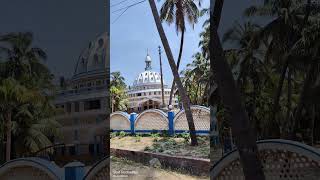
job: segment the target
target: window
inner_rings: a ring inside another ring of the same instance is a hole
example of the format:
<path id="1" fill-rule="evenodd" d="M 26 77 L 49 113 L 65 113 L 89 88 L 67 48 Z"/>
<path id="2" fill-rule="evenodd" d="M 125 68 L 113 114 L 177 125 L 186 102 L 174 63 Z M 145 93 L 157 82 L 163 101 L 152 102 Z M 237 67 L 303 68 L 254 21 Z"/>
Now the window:
<path id="1" fill-rule="evenodd" d="M 84 109 L 87 110 L 100 109 L 101 108 L 101 104 L 100 100 L 90 100 L 92 101 L 87 101 L 86 100 Z"/>
<path id="2" fill-rule="evenodd" d="M 67 108 L 66 110 L 69 114 L 71 111 L 71 103 L 67 103 Z"/>
<path id="3" fill-rule="evenodd" d="M 65 146 L 61 147 L 61 155 L 65 155 L 65 147 L 63 147 Z"/>
<path id="4" fill-rule="evenodd" d="M 149 92 L 149 95 L 151 95 L 151 92 Z"/>
<path id="5" fill-rule="evenodd" d="M 102 84 L 101 81 L 96 81 L 96 86 L 100 86 Z"/>
<path id="6" fill-rule="evenodd" d="M 137 93 L 137 96 L 141 96 L 141 93 Z"/>
<path id="7" fill-rule="evenodd" d="M 90 144 L 89 147 L 89 151 L 92 156 L 94 153 L 94 144 Z"/>
<path id="8" fill-rule="evenodd" d="M 156 95 L 156 92 L 154 92 L 154 95 Z"/>
<path id="9" fill-rule="evenodd" d="M 91 82 L 89 82 L 88 84 L 87 82 L 87 87 L 91 87 Z"/>
<path id="10" fill-rule="evenodd" d="M 75 102 L 74 104 L 75 108 L 75 112 L 79 112 L 79 102 Z"/>
<path id="11" fill-rule="evenodd" d="M 75 155 L 75 148 L 76 147 L 72 146 L 70 147 L 69 148 L 69 154 L 71 155 Z"/>
<path id="12" fill-rule="evenodd" d="M 144 96 L 146 96 L 146 93 L 144 93 Z"/>
<path id="13" fill-rule="evenodd" d="M 79 120 L 80 119 L 76 118 L 74 120 L 74 125 L 78 125 L 79 124 Z"/>
<path id="14" fill-rule="evenodd" d="M 104 118 L 100 116 L 96 118 L 96 124 L 97 124 L 103 121 L 104 119 Z"/>
<path id="15" fill-rule="evenodd" d="M 75 130 L 74 133 L 74 139 L 75 141 L 78 140 L 78 130 Z"/>

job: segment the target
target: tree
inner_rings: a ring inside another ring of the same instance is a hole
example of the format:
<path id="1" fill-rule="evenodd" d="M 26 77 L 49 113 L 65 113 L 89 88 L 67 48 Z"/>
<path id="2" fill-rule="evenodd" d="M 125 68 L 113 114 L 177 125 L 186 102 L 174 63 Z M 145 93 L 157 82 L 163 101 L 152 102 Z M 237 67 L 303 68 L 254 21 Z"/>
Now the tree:
<path id="1" fill-rule="evenodd" d="M 197 23 L 199 15 L 199 11 L 197 6 L 194 1 L 195 0 L 165 0 L 165 1 L 160 10 L 160 20 L 162 21 L 166 21 L 169 25 L 173 23 L 175 23 L 176 31 L 177 33 L 181 32 L 181 36 L 179 53 L 177 61 L 177 69 L 179 69 L 180 62 L 181 60 L 184 42 L 184 35 L 186 28 L 186 19 L 189 24 L 193 26 Z M 175 87 L 175 81 L 173 80 L 170 94 L 169 105 L 172 104 L 172 98 Z M 200 2 L 199 0 L 199 4 L 200 6 Z"/>
<path id="2" fill-rule="evenodd" d="M 111 75 L 110 88 L 111 104 L 111 108 L 112 112 L 118 111 L 122 111 L 127 110 L 128 101 L 127 99 L 127 95 L 125 91 L 126 89 L 125 79 L 124 78 L 119 71 L 115 72 L 112 72 Z"/>
<path id="3" fill-rule="evenodd" d="M 47 56 L 45 52 L 41 49 L 33 46 L 33 34 L 29 32 L 10 33 L 0 36 L 0 52 L 3 60 L 0 64 L 0 107 L 1 117 L 5 125 L 6 137 L 7 142 L 6 147 L 6 160 L 10 160 L 11 156 L 11 146 L 15 147 L 15 153 L 20 156 L 28 152 L 31 152 L 45 146 L 51 145 L 50 139 L 53 135 L 57 135 L 59 125 L 55 120 L 51 118 L 55 112 L 55 106 L 53 106 L 50 91 L 53 90 L 52 80 L 53 76 L 45 65 L 40 62 L 46 60 Z M 13 136 L 13 145 L 11 140 Z"/>
<path id="4" fill-rule="evenodd" d="M 196 136 L 194 123 L 192 114 L 190 106 L 190 99 L 189 99 L 183 86 L 179 75 L 178 70 L 173 57 L 168 41 L 163 29 L 158 12 L 157 13 L 157 8 L 155 3 L 154 0 L 149 0 L 149 2 L 155 22 L 159 35 L 166 53 L 169 64 L 171 68 L 173 75 L 175 83 L 176 82 L 181 98 L 185 112 L 189 128 L 191 140 L 191 145 L 194 146 L 198 145 L 197 139 Z"/>
<path id="5" fill-rule="evenodd" d="M 277 88 L 274 94 L 273 107 L 269 121 L 273 124 L 273 128 L 272 132 L 275 132 L 276 127 L 281 127 L 281 114 L 279 114 L 281 107 L 279 104 L 283 88 L 284 82 L 286 78 L 287 72 L 290 72 L 290 76 L 292 76 L 292 64 L 294 64 L 297 59 L 293 55 L 296 44 L 301 37 L 302 32 L 308 25 L 308 21 L 311 14 L 318 14 L 319 7 L 315 6 L 311 9 L 311 0 L 306 1 L 277 0 L 268 0 L 261 6 L 251 6 L 245 10 L 245 15 L 250 17 L 253 16 L 257 16 L 272 17 L 273 19 L 266 25 L 264 27 L 260 34 L 260 37 L 265 39 L 268 43 L 266 58 L 278 67 L 277 71 L 280 71 L 280 79 L 279 77 Z M 282 130 L 278 130 L 279 131 L 271 136 L 273 137 L 278 137 Z M 287 107 L 291 107 L 291 101 L 288 101 Z M 290 114 L 291 108 L 288 108 L 288 114 Z"/>
<path id="6" fill-rule="evenodd" d="M 220 22 L 222 9 L 224 2 L 223 0 L 216 0 L 215 3 L 211 0 L 210 25 L 210 58 L 211 70 L 214 74 L 215 81 L 218 85 L 219 93 L 225 108 L 230 113 L 231 117 L 232 134 L 237 138 L 235 143 L 239 153 L 244 175 L 247 180 L 265 179 L 262 169 L 262 166 L 258 156 L 258 152 L 255 135 L 253 131 L 250 127 L 249 120 L 242 102 L 240 97 L 240 93 L 233 78 L 233 75 L 225 57 L 223 49 L 221 45 L 218 33 L 218 27 Z"/>
<path id="7" fill-rule="evenodd" d="M 18 82 L 11 78 L 10 78 L 3 80 L 0 87 L 0 109 L 3 114 L 5 122 L 6 136 L 6 161 L 9 161 L 11 157 L 11 142 L 12 124 L 12 120 L 14 115 L 13 113 L 18 107 L 22 107 L 28 103 L 31 98 L 32 100 L 32 93 L 28 91 L 25 87 L 21 86 Z M 27 109 L 24 109 L 26 114 L 30 114 Z"/>
<path id="8" fill-rule="evenodd" d="M 203 57 L 202 53 L 198 52 L 199 53 L 194 54 L 192 63 L 187 64 L 187 65 L 186 69 L 181 72 L 182 80 L 184 86 L 190 98 L 190 100 L 193 104 L 206 105 L 207 105 L 207 97 L 209 85 L 209 63 L 207 59 Z"/>
<path id="9" fill-rule="evenodd" d="M 126 88 L 125 79 L 121 74 L 119 71 L 115 71 L 117 72 L 111 72 L 111 77 L 110 86 L 121 87 Z"/>

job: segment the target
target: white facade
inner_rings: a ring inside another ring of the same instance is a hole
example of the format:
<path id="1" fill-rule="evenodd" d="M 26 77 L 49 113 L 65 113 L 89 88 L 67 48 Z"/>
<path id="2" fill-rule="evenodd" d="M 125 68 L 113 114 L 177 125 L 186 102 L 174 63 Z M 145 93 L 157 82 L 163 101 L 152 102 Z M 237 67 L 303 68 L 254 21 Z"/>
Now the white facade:
<path id="1" fill-rule="evenodd" d="M 160 73 L 153 71 L 151 66 L 152 60 L 148 53 L 145 59 L 145 71 L 138 74 L 134 81 L 132 86 L 129 86 L 127 92 L 129 100 L 129 105 L 128 112 L 140 112 L 147 109 L 158 109 L 163 106 L 162 101 L 161 77 Z M 164 85 L 164 103 L 165 101 L 164 108 L 169 104 L 170 93 L 171 89 L 163 81 Z M 175 96 L 172 101 L 172 105 L 177 108 L 178 102 Z"/>
<path id="2" fill-rule="evenodd" d="M 99 149 L 103 150 L 104 143 L 105 143 L 107 123 L 106 124 L 109 93 L 108 94 L 107 84 L 109 76 L 109 60 L 107 59 L 109 56 L 109 36 L 106 32 L 97 37 L 94 41 L 90 42 L 88 46 L 79 56 L 75 69 L 73 77 L 67 81 L 65 86 L 60 88 L 56 95 L 55 102 L 56 107 L 61 109 L 62 112 L 55 118 L 62 124 L 61 132 L 63 137 L 55 139 L 56 143 L 72 144 L 76 147 L 82 144 L 86 144 L 90 146 L 83 148 L 74 148 L 75 151 L 92 151 L 95 145 L 95 149 Z"/>

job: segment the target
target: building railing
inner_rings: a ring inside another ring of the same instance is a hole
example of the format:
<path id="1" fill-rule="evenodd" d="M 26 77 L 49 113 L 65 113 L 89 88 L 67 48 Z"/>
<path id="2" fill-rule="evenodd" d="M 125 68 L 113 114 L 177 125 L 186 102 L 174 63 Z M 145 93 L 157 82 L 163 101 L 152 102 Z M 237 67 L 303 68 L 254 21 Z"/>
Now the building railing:
<path id="1" fill-rule="evenodd" d="M 72 96 L 72 95 L 76 96 L 74 95 L 79 95 L 85 92 L 87 93 L 88 92 L 97 92 L 103 90 L 105 90 L 107 94 L 108 90 L 108 86 L 106 85 L 102 85 L 100 86 L 85 87 L 81 88 L 68 90 L 63 90 L 58 92 L 57 95 L 61 97 Z"/>

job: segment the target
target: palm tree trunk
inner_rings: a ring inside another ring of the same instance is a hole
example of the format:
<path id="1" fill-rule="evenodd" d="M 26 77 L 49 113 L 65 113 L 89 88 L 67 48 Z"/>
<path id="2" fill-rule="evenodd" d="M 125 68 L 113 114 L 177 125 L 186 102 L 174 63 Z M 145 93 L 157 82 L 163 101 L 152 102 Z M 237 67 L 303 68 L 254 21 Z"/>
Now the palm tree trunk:
<path id="1" fill-rule="evenodd" d="M 239 90 L 233 78 L 233 75 L 225 57 L 223 49 L 217 32 L 221 16 L 222 9 L 224 0 L 215 0 L 211 0 L 210 15 L 210 58 L 211 70 L 214 74 L 215 79 L 219 87 L 219 92 L 223 103 L 226 109 L 230 111 L 231 115 L 231 121 L 232 135 L 236 138 L 235 143 L 238 150 L 240 156 L 240 160 L 246 180 L 265 180 L 264 174 L 262 170 L 262 166 L 258 154 L 258 149 L 256 143 L 256 136 L 254 132 L 250 127 L 248 116 L 242 103 Z"/>
<path id="2" fill-rule="evenodd" d="M 272 127 L 272 132 L 276 132 L 275 131 L 277 129 L 273 129 L 279 127 L 279 124 L 277 120 L 275 120 L 277 114 L 279 110 L 279 102 L 283 86 L 284 81 L 288 66 L 289 62 L 287 57 L 285 63 L 283 66 L 282 71 L 275 95 L 274 100 L 273 110 L 272 111 L 270 120 L 273 124 L 274 123 Z M 275 134 L 271 135 L 274 136 L 278 136 L 278 134 L 280 130 L 278 129 Z"/>
<path id="3" fill-rule="evenodd" d="M 177 62 L 177 70 L 179 70 L 180 63 L 182 55 L 184 40 L 184 31 L 183 29 L 181 36 L 180 48 Z M 169 105 L 171 105 L 173 96 L 173 93 L 175 85 L 175 80 L 173 80 L 171 89 L 170 94 Z"/>
<path id="4" fill-rule="evenodd" d="M 162 108 L 166 107 L 165 106 L 164 93 L 163 77 L 162 65 L 161 52 L 161 48 L 159 45 L 158 49 L 159 47 L 159 54 L 160 68 L 161 83 L 161 91 L 162 95 L 161 93 L 162 97 Z"/>
<path id="5" fill-rule="evenodd" d="M 206 83 L 204 88 L 204 92 L 203 92 L 202 96 L 201 100 L 202 98 L 202 103 L 206 105 L 208 105 L 207 100 L 207 96 L 206 95 L 208 94 L 208 90 L 207 90 L 209 83 Z"/>
<path id="6" fill-rule="evenodd" d="M 314 127 L 316 115 L 316 109 L 314 104 L 311 108 L 312 108 L 312 112 L 311 116 L 312 115 L 310 127 L 310 145 L 313 146 L 314 144 L 313 145 L 314 139 Z"/>
<path id="7" fill-rule="evenodd" d="M 287 79 L 288 87 L 287 104 L 287 110 L 286 119 L 285 119 L 287 123 L 285 124 L 287 125 L 281 128 L 283 128 L 287 131 L 289 127 L 288 128 L 287 124 L 289 124 L 290 120 L 291 107 L 292 101 L 291 103 L 292 93 L 292 82 L 291 78 L 292 74 L 291 70 L 292 71 L 290 67 L 288 67 L 288 81 Z M 288 133 L 289 132 L 285 132 L 285 135 L 287 138 Z M 284 134 L 282 134 L 280 133 L 283 138 L 284 136 Z"/>
<path id="8" fill-rule="evenodd" d="M 6 161 L 10 161 L 11 157 L 11 112 L 7 112 L 6 117 Z"/>
<path id="9" fill-rule="evenodd" d="M 190 105 L 190 100 L 187 95 L 182 84 L 181 80 L 179 76 L 178 70 L 173 57 L 171 50 L 160 20 L 156 5 L 154 1 L 155 0 L 149 0 L 149 2 L 152 12 L 157 28 L 159 34 L 164 48 L 166 53 L 167 57 L 169 63 L 174 77 L 174 81 L 176 82 L 181 98 L 185 112 L 189 128 L 191 140 L 191 145 L 194 146 L 198 145 L 198 144 L 195 131 L 195 127 L 191 110 Z"/>

